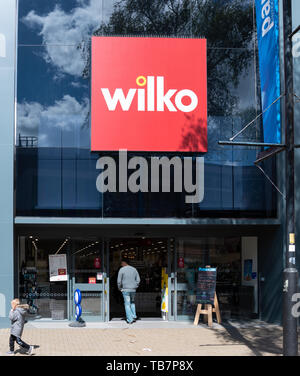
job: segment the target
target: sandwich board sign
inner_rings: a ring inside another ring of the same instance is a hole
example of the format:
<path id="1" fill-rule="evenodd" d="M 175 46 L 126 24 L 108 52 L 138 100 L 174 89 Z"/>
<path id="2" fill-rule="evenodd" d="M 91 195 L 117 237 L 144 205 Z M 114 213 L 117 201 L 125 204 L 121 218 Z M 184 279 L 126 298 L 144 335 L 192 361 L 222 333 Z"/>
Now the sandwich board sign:
<path id="1" fill-rule="evenodd" d="M 206 267 L 204 268 L 199 268 L 198 271 L 197 289 L 196 294 L 196 302 L 199 304 L 214 304 L 214 298 L 215 296 L 216 284 L 217 268 Z"/>

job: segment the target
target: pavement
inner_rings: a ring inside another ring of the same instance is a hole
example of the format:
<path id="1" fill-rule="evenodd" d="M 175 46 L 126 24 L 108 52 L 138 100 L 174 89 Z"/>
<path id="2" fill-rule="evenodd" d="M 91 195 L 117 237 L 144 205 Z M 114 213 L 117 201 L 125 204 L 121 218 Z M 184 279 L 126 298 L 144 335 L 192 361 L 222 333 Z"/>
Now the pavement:
<path id="1" fill-rule="evenodd" d="M 121 320 L 117 320 L 106 323 L 86 323 L 86 327 L 80 328 L 69 327 L 70 321 L 46 321 L 42 320 L 30 321 L 25 325 L 22 340 L 34 346 L 33 356 L 164 356 L 282 356 L 282 327 L 274 324 L 268 324 L 259 320 L 243 321 L 236 321 L 230 320 L 221 324 L 213 323 L 213 327 L 209 328 L 204 322 L 195 327 L 192 322 L 170 322 L 161 320 L 143 319 L 131 325 Z M 0 356 L 6 355 L 8 349 L 9 329 L 0 329 Z M 15 356 L 28 356 L 22 352 L 16 344 L 15 349 Z"/>

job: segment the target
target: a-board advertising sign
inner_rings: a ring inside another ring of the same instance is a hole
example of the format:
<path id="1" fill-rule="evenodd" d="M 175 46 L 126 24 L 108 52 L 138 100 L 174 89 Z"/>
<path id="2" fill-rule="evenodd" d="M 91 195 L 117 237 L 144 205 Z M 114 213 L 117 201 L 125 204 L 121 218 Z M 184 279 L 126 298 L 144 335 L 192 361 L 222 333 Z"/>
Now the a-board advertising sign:
<path id="1" fill-rule="evenodd" d="M 198 271 L 197 289 L 196 296 L 196 300 L 198 304 L 214 304 L 214 299 L 216 287 L 217 268 L 206 267 L 204 268 L 199 268 Z"/>

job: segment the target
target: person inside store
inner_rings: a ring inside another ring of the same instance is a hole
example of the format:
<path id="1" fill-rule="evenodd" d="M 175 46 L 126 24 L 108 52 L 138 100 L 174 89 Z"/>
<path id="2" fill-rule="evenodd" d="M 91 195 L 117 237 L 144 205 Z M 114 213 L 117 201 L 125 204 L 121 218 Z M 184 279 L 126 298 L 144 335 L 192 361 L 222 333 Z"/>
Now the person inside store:
<path id="1" fill-rule="evenodd" d="M 135 302 L 136 291 L 139 286 L 140 282 L 140 277 L 137 269 L 129 265 L 129 260 L 125 258 L 122 258 L 121 263 L 121 267 L 119 271 L 118 276 L 117 282 L 118 288 L 123 294 L 124 302 L 126 317 L 126 322 L 129 324 L 133 324 L 137 319 L 136 311 Z"/>

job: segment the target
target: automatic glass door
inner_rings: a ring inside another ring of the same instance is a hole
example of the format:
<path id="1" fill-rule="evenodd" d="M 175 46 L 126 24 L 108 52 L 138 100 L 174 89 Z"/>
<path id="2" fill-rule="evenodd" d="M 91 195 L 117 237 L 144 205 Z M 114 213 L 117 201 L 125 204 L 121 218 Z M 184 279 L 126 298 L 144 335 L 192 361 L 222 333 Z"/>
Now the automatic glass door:
<path id="1" fill-rule="evenodd" d="M 104 258 L 103 243 L 98 240 L 74 240 L 73 244 L 73 248 L 71 256 L 71 260 L 73 267 L 73 271 L 70 285 L 71 301 L 72 307 L 70 310 L 73 320 L 75 315 L 75 306 L 73 298 L 75 290 L 78 289 L 81 291 L 82 298 L 81 302 L 82 312 L 81 316 L 84 321 L 104 321 L 104 288 L 106 276 L 104 272 L 103 263 Z"/>

